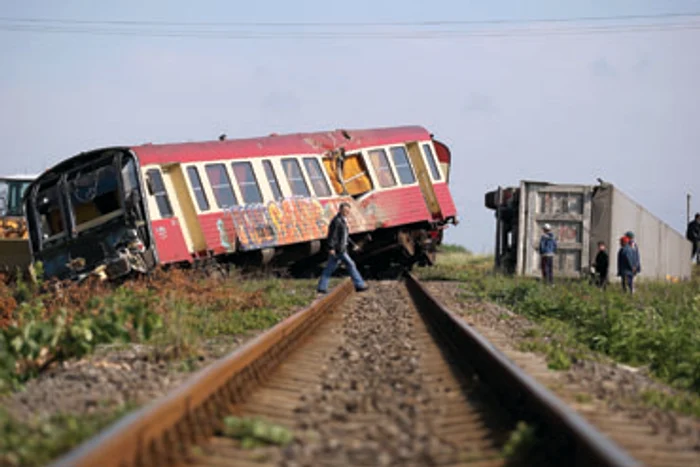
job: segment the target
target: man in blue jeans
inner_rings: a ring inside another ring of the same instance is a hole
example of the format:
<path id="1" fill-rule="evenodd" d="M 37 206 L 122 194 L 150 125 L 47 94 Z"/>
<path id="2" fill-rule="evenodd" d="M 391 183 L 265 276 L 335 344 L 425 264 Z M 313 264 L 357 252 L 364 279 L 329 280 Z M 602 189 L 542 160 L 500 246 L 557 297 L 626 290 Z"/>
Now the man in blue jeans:
<path id="1" fill-rule="evenodd" d="M 327 239 L 327 245 L 329 252 L 329 256 L 327 264 L 321 275 L 317 289 L 319 293 L 326 294 L 330 278 L 340 262 L 344 263 L 349 272 L 356 290 L 359 292 L 367 290 L 368 288 L 347 251 L 347 246 L 350 241 L 349 236 L 349 230 L 346 219 L 349 214 L 351 206 L 345 202 L 340 204 L 339 210 L 338 214 L 334 217 L 329 225 Z"/>
<path id="2" fill-rule="evenodd" d="M 557 249 L 557 243 L 551 228 L 550 224 L 546 223 L 543 227 L 544 232 L 540 240 L 539 248 L 539 252 L 541 256 L 541 268 L 543 280 L 545 282 L 551 284 L 553 283 L 553 265 L 554 259 Z"/>

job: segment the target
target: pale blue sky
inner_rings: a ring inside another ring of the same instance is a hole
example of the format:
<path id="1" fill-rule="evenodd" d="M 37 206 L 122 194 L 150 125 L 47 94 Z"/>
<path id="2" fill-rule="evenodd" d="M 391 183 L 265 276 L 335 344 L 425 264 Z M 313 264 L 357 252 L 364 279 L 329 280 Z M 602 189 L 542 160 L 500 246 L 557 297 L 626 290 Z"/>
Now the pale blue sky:
<path id="1" fill-rule="evenodd" d="M 234 138 L 288 132 L 421 124 L 452 148 L 454 159 L 452 190 L 463 222 L 446 237 L 477 251 L 491 250 L 494 227 L 492 213 L 483 207 L 483 193 L 499 184 L 515 184 L 520 178 L 592 184 L 599 176 L 611 182 L 680 231 L 685 227 L 685 192 L 694 192 L 694 210 L 700 210 L 700 72 L 700 29 L 570 35 L 512 35 L 427 39 L 208 39 L 81 34 L 44 34 L 3 30 L 0 18 L 0 137 L 3 143 L 1 173 L 39 171 L 79 151 L 110 145 L 212 139 L 224 132 Z M 199 1 L 103 2 L 2 1 L 0 17 L 82 20 L 124 20 L 182 22 L 358 22 L 453 20 L 521 20 L 700 12 L 700 1 L 494 1 L 264 2 Z M 511 30 L 515 24 L 488 25 L 489 30 Z M 367 31 L 359 28 L 342 28 L 351 32 Z M 151 32 L 155 26 L 138 26 Z M 636 22 L 614 21 L 616 25 Z"/>

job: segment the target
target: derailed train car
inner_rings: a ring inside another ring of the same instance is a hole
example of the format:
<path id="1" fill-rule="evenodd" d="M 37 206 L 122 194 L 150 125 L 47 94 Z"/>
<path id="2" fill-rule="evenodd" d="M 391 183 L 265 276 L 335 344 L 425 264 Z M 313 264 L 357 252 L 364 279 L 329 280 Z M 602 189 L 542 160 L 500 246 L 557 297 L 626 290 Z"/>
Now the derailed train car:
<path id="1" fill-rule="evenodd" d="M 322 244 L 329 222 L 342 201 L 353 206 L 349 220 L 351 236 L 362 248 L 356 263 L 378 271 L 397 261 L 406 265 L 430 263 L 447 225 L 456 222 L 456 209 L 448 187 L 450 150 L 420 126 L 283 135 L 247 139 L 98 149 L 71 157 L 45 172 L 28 189 L 24 199 L 33 261 L 42 261 L 45 277 L 80 278 L 94 272 L 113 279 L 134 271 L 146 272 L 161 264 L 190 264 L 211 261 L 275 264 L 301 270 L 325 260 Z"/>

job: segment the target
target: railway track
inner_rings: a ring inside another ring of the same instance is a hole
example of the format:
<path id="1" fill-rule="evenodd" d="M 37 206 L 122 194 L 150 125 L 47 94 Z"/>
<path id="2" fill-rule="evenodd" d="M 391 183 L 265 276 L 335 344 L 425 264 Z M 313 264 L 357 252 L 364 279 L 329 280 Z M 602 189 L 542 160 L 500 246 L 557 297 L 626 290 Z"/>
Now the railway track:
<path id="1" fill-rule="evenodd" d="M 127 417 L 56 462 L 60 466 L 155 465 L 476 465 L 641 465 L 508 360 L 487 341 L 435 301 L 411 275 L 403 285 L 392 282 L 379 283 L 369 294 L 354 294 L 348 279 L 332 292 L 193 377 L 190 382 L 173 393 Z M 221 435 L 227 415 L 242 420 L 256 417 L 291 429 L 295 439 L 285 447 L 270 446 L 244 450 L 240 440 Z M 511 435 L 518 421 L 527 421 L 537 441 L 514 446 Z M 517 447 L 515 456 L 504 460 L 503 450 Z"/>

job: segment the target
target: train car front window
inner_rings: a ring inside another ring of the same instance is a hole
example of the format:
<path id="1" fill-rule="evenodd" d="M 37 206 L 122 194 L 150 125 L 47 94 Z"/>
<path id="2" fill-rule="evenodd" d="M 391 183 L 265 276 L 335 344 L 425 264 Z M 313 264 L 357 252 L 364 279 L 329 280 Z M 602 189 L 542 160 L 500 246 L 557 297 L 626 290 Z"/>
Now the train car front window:
<path id="1" fill-rule="evenodd" d="M 69 187 L 70 197 L 70 204 L 75 221 L 76 228 L 80 228 L 84 224 L 97 222 L 104 217 L 121 210 L 121 202 L 119 194 L 118 174 L 115 168 L 110 165 L 84 173 L 77 172 L 71 176 Z"/>
<path id="2" fill-rule="evenodd" d="M 317 197 L 327 197 L 331 195 L 330 189 L 323 174 L 319 161 L 315 158 L 308 157 L 303 159 L 305 167 L 315 193 Z"/>
<path id="3" fill-rule="evenodd" d="M 437 166 L 433 153 L 429 144 L 423 144 L 423 150 L 428 163 L 434 180 L 439 181 L 441 180 L 441 175 Z"/>
<path id="4" fill-rule="evenodd" d="M 188 177 L 198 205 L 200 211 L 208 211 L 210 207 L 207 197 L 202 185 L 200 176 L 197 167 L 191 166 L 187 167 L 187 171 Z"/>
<path id="5" fill-rule="evenodd" d="M 155 198 L 156 202 L 161 218 L 168 218 L 173 217 L 173 211 L 169 199 L 160 171 L 157 169 L 148 169 L 147 174 L 152 187 L 152 193 Z"/>
<path id="6" fill-rule="evenodd" d="M 262 197 L 252 166 L 251 162 L 233 162 L 232 167 L 235 178 L 238 184 L 243 200 L 247 204 L 258 203 L 262 203 Z"/>
<path id="7" fill-rule="evenodd" d="M 399 177 L 402 184 L 411 184 L 415 182 L 415 176 L 409 161 L 408 156 L 404 147 L 403 146 L 389 148 Z"/>
<path id="8" fill-rule="evenodd" d="M 310 196 L 310 192 L 302 173 L 299 163 L 296 159 L 290 158 L 282 160 L 283 167 L 293 195 L 309 197 Z"/>
<path id="9" fill-rule="evenodd" d="M 238 204 L 235 194 L 233 191 L 228 173 L 224 164 L 212 164 L 205 167 L 209 181 L 215 197 L 218 207 L 222 209 L 232 207 Z"/>
<path id="10" fill-rule="evenodd" d="M 380 187 L 385 188 L 396 186 L 396 180 L 391 169 L 386 153 L 384 149 L 370 150 L 369 154 L 371 162 L 377 175 Z"/>
<path id="11" fill-rule="evenodd" d="M 40 226 L 43 239 L 47 240 L 65 233 L 65 224 L 61 209 L 61 204 L 59 198 L 59 191 L 56 183 L 47 187 L 41 187 L 37 194 L 36 208 L 39 216 Z"/>

